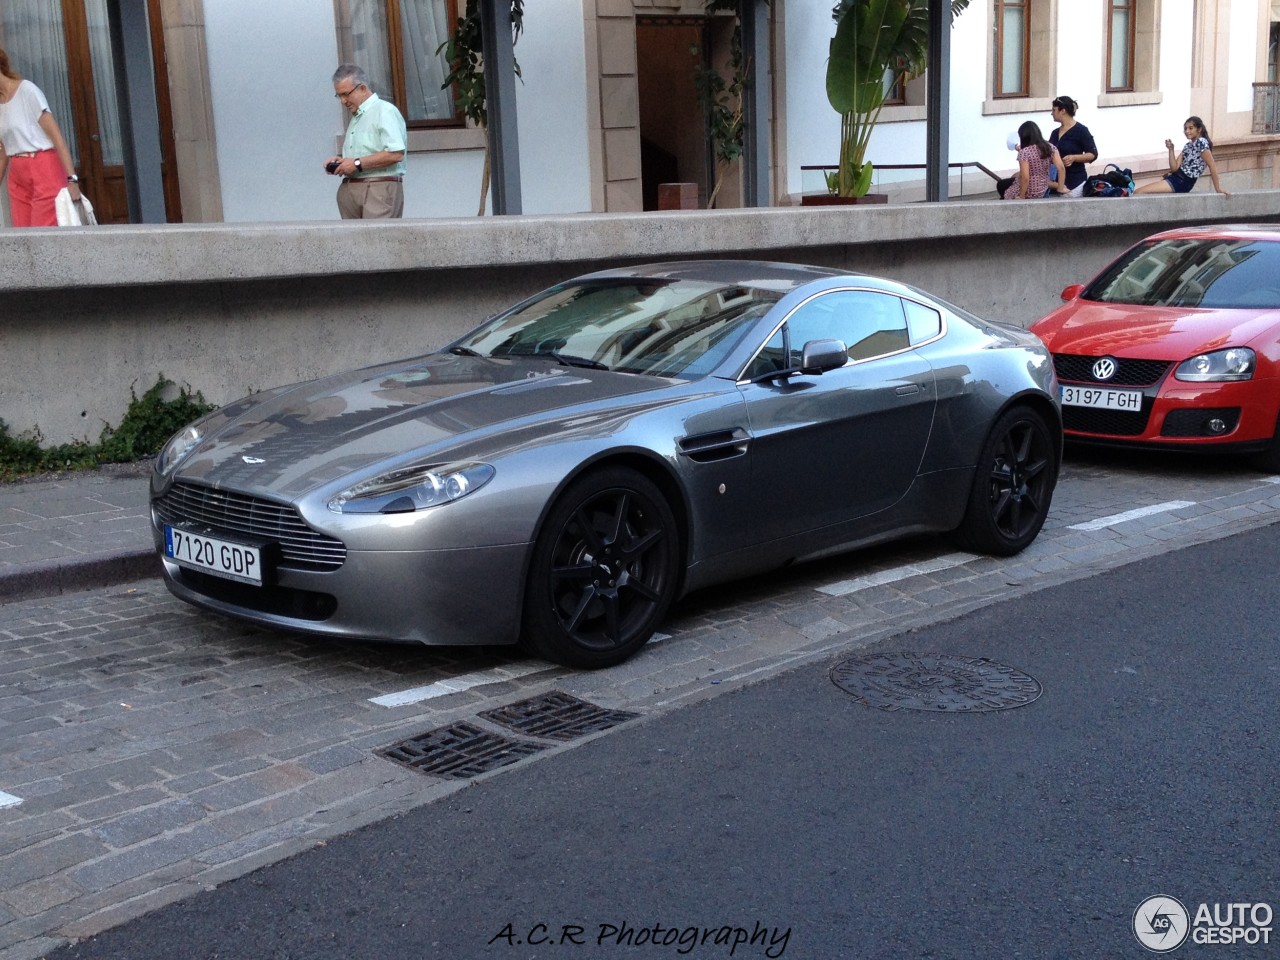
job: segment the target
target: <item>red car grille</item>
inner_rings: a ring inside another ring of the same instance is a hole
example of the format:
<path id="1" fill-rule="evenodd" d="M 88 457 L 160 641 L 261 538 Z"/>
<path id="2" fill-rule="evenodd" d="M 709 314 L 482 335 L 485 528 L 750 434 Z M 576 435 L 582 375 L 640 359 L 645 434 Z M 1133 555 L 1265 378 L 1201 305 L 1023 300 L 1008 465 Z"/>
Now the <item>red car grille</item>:
<path id="1" fill-rule="evenodd" d="M 1146 387 L 1157 383 L 1165 374 L 1172 364 L 1167 361 L 1114 358 L 1117 366 L 1116 373 L 1105 381 L 1108 385 L 1121 386 Z M 1056 375 L 1060 381 L 1078 383 L 1092 383 L 1101 382 L 1093 375 L 1092 367 L 1101 357 L 1061 354 L 1053 354 Z"/>
<path id="2" fill-rule="evenodd" d="M 1150 398 L 1144 398 L 1143 409 L 1139 412 L 1110 410 L 1071 406 L 1063 406 L 1063 424 L 1064 430 L 1123 437 L 1140 436 L 1146 429 L 1151 406 Z"/>

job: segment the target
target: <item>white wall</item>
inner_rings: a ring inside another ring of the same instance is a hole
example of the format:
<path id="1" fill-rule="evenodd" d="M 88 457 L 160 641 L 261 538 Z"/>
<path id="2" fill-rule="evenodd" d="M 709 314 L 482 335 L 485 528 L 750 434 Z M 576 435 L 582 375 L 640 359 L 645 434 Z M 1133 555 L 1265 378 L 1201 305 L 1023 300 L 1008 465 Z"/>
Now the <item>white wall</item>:
<path id="1" fill-rule="evenodd" d="M 525 80 L 516 82 L 523 212 L 529 214 L 591 212 L 591 174 L 589 156 L 584 21 L 582 3 L 559 0 L 552 2 L 525 3 L 524 32 L 514 49 Z"/>
<path id="2" fill-rule="evenodd" d="M 205 4 L 210 81 L 225 221 L 232 222 L 337 219 L 336 180 L 323 172 L 323 163 L 334 151 L 350 117 L 332 97 L 331 76 L 339 60 L 333 0 L 219 0 Z M 525 80 L 516 84 L 523 210 L 527 213 L 583 213 L 591 208 L 590 171 L 588 155 L 584 23 L 580 3 L 560 3 L 528 9 L 516 52 Z M 405 217 L 468 217 L 477 214 L 484 157 L 479 149 L 410 154 L 406 163 Z"/>
<path id="3" fill-rule="evenodd" d="M 332 0 L 218 0 L 204 4 L 212 105 L 224 215 L 226 222 L 337 219 L 334 180 L 322 170 L 342 129 L 341 114 L 332 94 L 331 76 L 337 64 L 337 43 Z"/>
<path id="4" fill-rule="evenodd" d="M 1258 12 L 1256 0 L 1232 0 L 1230 11 L 1230 39 L 1232 54 L 1228 64 L 1227 79 L 1228 84 L 1226 108 L 1229 112 L 1251 112 L 1253 108 L 1253 93 L 1252 84 L 1258 76 L 1255 53 L 1258 39 Z"/>

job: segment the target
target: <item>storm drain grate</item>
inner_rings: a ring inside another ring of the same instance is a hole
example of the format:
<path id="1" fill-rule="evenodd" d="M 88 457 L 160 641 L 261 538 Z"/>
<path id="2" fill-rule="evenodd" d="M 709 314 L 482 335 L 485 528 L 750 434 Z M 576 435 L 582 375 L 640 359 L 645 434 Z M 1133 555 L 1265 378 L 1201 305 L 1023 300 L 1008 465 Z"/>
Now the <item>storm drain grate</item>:
<path id="1" fill-rule="evenodd" d="M 620 710 L 609 710 L 558 691 L 552 692 L 478 714 L 484 719 L 523 735 L 559 741 L 568 741 L 610 728 L 635 718 L 638 714 Z"/>
<path id="2" fill-rule="evenodd" d="M 1014 708 L 1028 704 L 1037 699 L 1042 691 L 1039 681 L 1016 669 L 985 659 L 932 654 L 920 655 L 909 653 L 878 653 L 852 657 L 835 665 L 830 674 L 834 683 L 861 703 L 886 710 L 906 709 L 943 712 L 983 712 Z"/>
<path id="3" fill-rule="evenodd" d="M 469 778 L 510 764 L 548 748 L 544 745 L 527 741 L 519 741 L 486 731 L 470 723 L 459 722 L 399 742 L 375 752 L 386 758 L 421 772 L 443 777 L 460 779 Z"/>

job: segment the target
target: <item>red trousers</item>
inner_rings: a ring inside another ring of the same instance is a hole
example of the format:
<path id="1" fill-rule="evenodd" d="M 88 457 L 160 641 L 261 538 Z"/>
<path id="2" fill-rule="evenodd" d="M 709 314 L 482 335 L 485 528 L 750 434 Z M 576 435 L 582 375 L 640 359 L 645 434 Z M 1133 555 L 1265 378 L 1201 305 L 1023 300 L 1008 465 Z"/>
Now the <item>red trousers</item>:
<path id="1" fill-rule="evenodd" d="M 67 174 L 54 149 L 37 152 L 34 157 L 16 156 L 9 157 L 8 174 L 8 187 L 13 227 L 41 226 L 56 226 L 55 197 L 67 184 Z"/>

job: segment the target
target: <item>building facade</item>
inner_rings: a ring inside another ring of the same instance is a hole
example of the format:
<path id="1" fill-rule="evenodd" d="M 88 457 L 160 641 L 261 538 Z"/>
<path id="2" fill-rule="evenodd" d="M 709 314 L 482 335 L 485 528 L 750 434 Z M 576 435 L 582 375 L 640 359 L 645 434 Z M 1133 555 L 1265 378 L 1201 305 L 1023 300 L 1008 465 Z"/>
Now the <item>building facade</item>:
<path id="1" fill-rule="evenodd" d="M 347 117 L 332 95 L 330 77 L 339 61 L 364 65 L 379 93 L 398 102 L 410 125 L 405 217 L 470 217 L 479 211 L 486 136 L 462 118 L 439 51 L 464 0 L 48 0 L 0 0 L 0 40 L 16 66 L 44 89 L 76 153 L 88 194 L 107 220 L 127 220 L 121 117 L 107 27 L 109 4 L 134 4 L 145 10 L 162 156 L 165 217 L 173 223 L 336 220 L 335 183 L 322 167 L 341 139 Z M 1222 167 L 1236 188 L 1280 186 L 1275 131 L 1258 122 L 1260 100 L 1274 92 L 1280 2 L 1276 0 L 973 0 L 952 27 L 948 104 L 950 160 L 1000 171 L 1012 166 L 1005 136 L 1028 118 L 1051 130 L 1050 101 L 1070 95 L 1099 144 L 1100 161 L 1152 172 L 1165 163 L 1164 139 L 1180 144 L 1182 121 L 1192 113 L 1205 118 Z M 711 149 L 697 90 L 708 69 L 733 78 L 733 13 L 708 12 L 706 0 L 539 0 L 527 3 L 515 53 L 521 71 L 515 97 L 522 213 L 626 212 L 656 207 L 658 182 L 693 182 L 703 204 L 720 179 L 718 207 L 742 203 L 741 164 L 721 166 Z M 767 59 L 741 68 L 768 87 L 768 111 L 758 129 L 767 140 L 767 202 L 780 206 L 821 188 L 820 174 L 802 169 L 835 163 L 840 121 L 825 99 L 825 63 L 833 26 L 830 0 L 772 0 L 767 6 Z M 883 114 L 867 156 L 879 169 L 875 189 L 899 200 L 922 199 L 926 130 L 923 76 L 911 79 Z M 993 195 L 991 179 L 971 165 L 952 176 L 950 193 Z"/>

